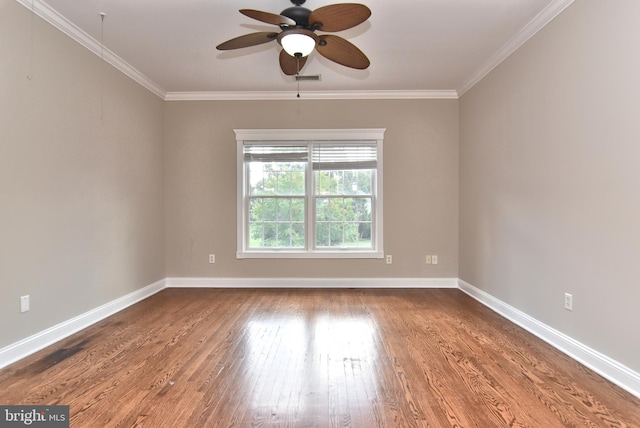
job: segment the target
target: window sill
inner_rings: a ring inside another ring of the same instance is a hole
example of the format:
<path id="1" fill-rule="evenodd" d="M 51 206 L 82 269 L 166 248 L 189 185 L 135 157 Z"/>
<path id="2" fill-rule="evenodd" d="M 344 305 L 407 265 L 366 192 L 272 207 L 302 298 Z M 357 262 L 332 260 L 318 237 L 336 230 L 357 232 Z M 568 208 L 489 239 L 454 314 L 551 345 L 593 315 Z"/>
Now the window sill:
<path id="1" fill-rule="evenodd" d="M 251 251 L 237 252 L 236 257 L 238 259 L 315 259 L 384 259 L 384 253 L 375 250 L 369 251 L 340 250 L 320 251 L 309 252 L 305 251 L 276 250 L 265 251 Z"/>

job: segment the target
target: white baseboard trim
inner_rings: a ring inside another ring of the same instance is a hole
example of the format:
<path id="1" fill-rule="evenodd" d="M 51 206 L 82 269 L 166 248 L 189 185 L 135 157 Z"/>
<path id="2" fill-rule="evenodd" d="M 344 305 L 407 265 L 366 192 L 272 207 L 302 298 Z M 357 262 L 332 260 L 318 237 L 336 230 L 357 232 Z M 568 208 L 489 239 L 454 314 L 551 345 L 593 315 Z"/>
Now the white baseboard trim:
<path id="1" fill-rule="evenodd" d="M 458 288 L 458 278 L 191 278 L 166 278 L 166 286 L 170 288 Z"/>
<path id="2" fill-rule="evenodd" d="M 0 368 L 5 367 L 77 332 L 140 301 L 145 299 L 165 288 L 165 280 L 163 279 L 91 310 L 33 335 L 0 349 Z"/>
<path id="3" fill-rule="evenodd" d="M 528 331 L 640 399 L 640 374 L 601 353 L 546 325 L 526 314 L 462 280 L 455 278 L 209 278 L 175 277 L 163 279 L 50 328 L 0 349 L 0 369 L 40 350 L 138 302 L 147 298 L 166 288 L 457 288 L 497 313 Z"/>
<path id="4" fill-rule="evenodd" d="M 543 340 L 567 355 L 640 399 L 640 374 L 620 363 L 570 337 L 559 331 L 552 328 L 485 292 L 462 280 L 458 280 L 458 285 L 461 290 L 473 298 L 502 316 Z"/>
<path id="5" fill-rule="evenodd" d="M 454 288 L 458 287 L 457 278 L 299 278 L 189 278 L 165 278 L 117 299 L 0 349 L 0 369 L 28 356 L 138 302 L 147 298 L 168 287 L 179 288 Z"/>

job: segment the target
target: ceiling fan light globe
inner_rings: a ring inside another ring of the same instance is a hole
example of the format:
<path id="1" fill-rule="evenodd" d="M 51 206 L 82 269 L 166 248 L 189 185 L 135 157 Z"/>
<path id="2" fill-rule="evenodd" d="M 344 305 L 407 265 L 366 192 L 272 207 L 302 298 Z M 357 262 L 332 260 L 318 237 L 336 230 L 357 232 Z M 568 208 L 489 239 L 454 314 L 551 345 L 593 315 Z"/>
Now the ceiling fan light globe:
<path id="1" fill-rule="evenodd" d="M 278 38 L 279 43 L 288 54 L 294 57 L 298 56 L 305 57 L 309 55 L 315 48 L 318 38 L 314 33 L 308 30 L 300 29 L 295 29 L 282 32 Z"/>

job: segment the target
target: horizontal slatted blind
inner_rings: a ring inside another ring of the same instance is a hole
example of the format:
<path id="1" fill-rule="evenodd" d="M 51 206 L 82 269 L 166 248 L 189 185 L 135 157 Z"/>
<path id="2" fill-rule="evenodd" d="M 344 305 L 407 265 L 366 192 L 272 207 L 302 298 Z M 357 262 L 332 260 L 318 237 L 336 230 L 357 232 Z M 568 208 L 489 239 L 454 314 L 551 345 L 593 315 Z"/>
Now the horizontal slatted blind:
<path id="1" fill-rule="evenodd" d="M 308 162 L 308 149 L 307 145 L 279 145 L 257 144 L 248 144 L 243 147 L 245 162 Z"/>
<path id="2" fill-rule="evenodd" d="M 375 142 L 365 141 L 367 142 L 347 143 L 340 143 L 333 142 L 329 143 L 315 142 L 312 145 L 312 162 L 314 170 L 338 170 L 361 169 L 375 169 L 377 166 L 377 146 Z"/>

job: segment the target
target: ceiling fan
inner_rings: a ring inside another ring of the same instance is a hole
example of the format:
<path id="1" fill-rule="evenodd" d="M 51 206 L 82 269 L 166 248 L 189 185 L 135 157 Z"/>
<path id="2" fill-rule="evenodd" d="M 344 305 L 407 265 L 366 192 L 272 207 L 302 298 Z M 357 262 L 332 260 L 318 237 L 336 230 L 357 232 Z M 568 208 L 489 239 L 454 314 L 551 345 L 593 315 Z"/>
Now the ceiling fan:
<path id="1" fill-rule="evenodd" d="M 231 50 L 253 46 L 277 40 L 282 47 L 279 58 L 280 67 L 286 75 L 297 75 L 306 62 L 308 56 L 315 48 L 322 56 L 344 66 L 357 69 L 365 69 L 370 65 L 370 61 L 363 52 L 350 42 L 338 35 L 317 35 L 314 31 L 335 32 L 342 31 L 358 25 L 367 20 L 371 14 L 370 9 L 364 5 L 352 3 L 334 4 L 321 7 L 313 11 L 301 6 L 307 0 L 290 0 L 295 6 L 288 8 L 277 14 L 250 9 L 241 9 L 239 13 L 262 22 L 279 26 L 282 32 L 256 32 L 231 39 L 217 46 L 217 50 Z"/>

